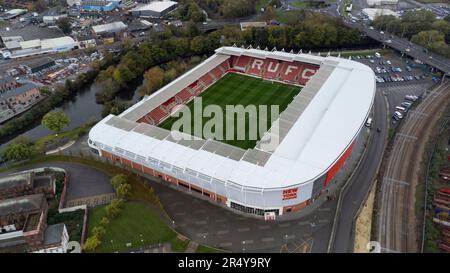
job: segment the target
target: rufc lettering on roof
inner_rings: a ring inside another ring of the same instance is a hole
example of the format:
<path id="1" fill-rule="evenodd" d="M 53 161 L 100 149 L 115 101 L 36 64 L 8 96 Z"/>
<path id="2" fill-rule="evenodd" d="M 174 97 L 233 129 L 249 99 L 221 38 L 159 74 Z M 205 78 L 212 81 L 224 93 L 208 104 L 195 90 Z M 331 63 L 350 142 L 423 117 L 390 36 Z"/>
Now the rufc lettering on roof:
<path id="1" fill-rule="evenodd" d="M 291 188 L 293 189 L 289 189 L 283 190 L 283 200 L 286 200 L 298 198 L 297 197 L 298 188 Z"/>

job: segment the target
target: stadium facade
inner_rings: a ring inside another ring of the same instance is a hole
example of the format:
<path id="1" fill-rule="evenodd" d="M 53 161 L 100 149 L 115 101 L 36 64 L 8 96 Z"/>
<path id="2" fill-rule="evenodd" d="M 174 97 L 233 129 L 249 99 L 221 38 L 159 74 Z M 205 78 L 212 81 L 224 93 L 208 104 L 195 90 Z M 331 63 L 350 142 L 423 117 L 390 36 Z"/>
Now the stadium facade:
<path id="1" fill-rule="evenodd" d="M 375 81 L 373 71 L 367 66 L 347 59 L 232 47 L 223 47 L 216 50 L 214 55 L 161 89 L 137 103 L 118 116 L 109 115 L 91 129 L 88 142 L 90 147 L 101 156 L 144 174 L 160 178 L 167 183 L 190 191 L 230 208 L 254 215 L 263 216 L 268 213 L 279 215 L 300 210 L 312 202 L 326 189 L 352 152 L 352 148 L 370 113 L 375 93 Z M 227 73 L 239 73 L 272 81 L 276 81 L 304 87 L 277 119 L 279 129 L 277 134 L 270 129 L 263 135 L 254 148 L 246 150 L 217 141 L 200 139 L 182 140 L 173 137 L 170 131 L 157 127 L 177 105 L 186 104 Z M 274 148 L 267 148 L 264 144 L 269 142 L 276 137 L 279 144 Z"/>

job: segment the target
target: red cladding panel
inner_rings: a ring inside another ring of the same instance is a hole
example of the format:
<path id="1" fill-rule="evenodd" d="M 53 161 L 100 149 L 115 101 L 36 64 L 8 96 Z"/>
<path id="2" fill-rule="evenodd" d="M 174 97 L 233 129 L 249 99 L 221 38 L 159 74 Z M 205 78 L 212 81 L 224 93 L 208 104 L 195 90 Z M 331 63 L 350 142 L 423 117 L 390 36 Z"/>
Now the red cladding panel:
<path id="1" fill-rule="evenodd" d="M 340 169 L 344 164 L 346 160 L 349 156 L 351 153 L 353 147 L 353 143 L 352 143 L 341 157 L 333 166 L 328 172 L 326 178 L 325 184 L 324 187 L 326 187 Z"/>

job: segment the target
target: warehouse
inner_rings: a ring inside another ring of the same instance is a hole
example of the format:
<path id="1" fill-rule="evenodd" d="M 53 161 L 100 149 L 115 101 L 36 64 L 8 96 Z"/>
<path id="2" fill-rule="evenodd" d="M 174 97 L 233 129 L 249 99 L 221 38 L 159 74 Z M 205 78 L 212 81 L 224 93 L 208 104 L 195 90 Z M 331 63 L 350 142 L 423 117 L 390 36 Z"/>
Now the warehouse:
<path id="1" fill-rule="evenodd" d="M 399 17 L 399 14 L 389 9 L 368 8 L 367 8 L 366 8 L 362 10 L 363 15 L 367 16 L 369 20 L 373 21 L 376 17 L 381 16 L 385 16 L 389 15 L 392 16 Z"/>
<path id="2" fill-rule="evenodd" d="M 42 40 L 38 39 L 24 41 L 21 37 L 8 37 L 3 40 L 6 48 L 8 49 L 10 53 L 9 58 L 17 58 L 48 53 L 56 53 L 69 51 L 73 49 L 77 49 L 79 47 L 79 43 L 72 38 L 68 36 L 64 36 L 64 37 L 45 39 Z"/>
<path id="3" fill-rule="evenodd" d="M 30 63 L 25 65 L 25 67 L 28 73 L 36 73 L 44 69 L 46 69 L 56 65 L 55 61 L 51 58 L 50 57 L 46 57 Z"/>
<path id="4" fill-rule="evenodd" d="M 132 10 L 131 11 L 132 15 L 138 17 L 143 17 L 158 18 L 162 17 L 172 11 L 177 7 L 177 2 L 171 1 L 154 1 L 149 4 L 138 7 Z"/>
<path id="5" fill-rule="evenodd" d="M 126 30 L 127 29 L 127 25 L 120 21 L 116 21 L 116 22 L 109 23 L 107 24 L 97 25 L 92 27 L 94 34 L 99 35 L 103 35 L 116 34 Z"/>
<path id="6" fill-rule="evenodd" d="M 374 6 L 389 5 L 396 5 L 398 2 L 398 0 L 367 0 L 367 4 L 372 7 Z"/>
<path id="7" fill-rule="evenodd" d="M 118 0 L 82 0 L 80 4 L 79 9 L 85 11 L 86 11 L 108 12 L 113 10 L 119 6 L 120 1 Z"/>

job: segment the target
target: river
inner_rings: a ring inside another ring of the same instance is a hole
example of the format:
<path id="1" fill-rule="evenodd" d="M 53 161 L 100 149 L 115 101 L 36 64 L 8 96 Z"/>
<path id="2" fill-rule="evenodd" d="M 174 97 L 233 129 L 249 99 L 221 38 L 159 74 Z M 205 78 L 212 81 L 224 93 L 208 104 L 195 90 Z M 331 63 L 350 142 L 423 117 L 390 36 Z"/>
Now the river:
<path id="1" fill-rule="evenodd" d="M 99 88 L 94 84 L 92 84 L 79 91 L 71 100 L 64 102 L 62 106 L 56 108 L 52 111 L 64 111 L 69 118 L 70 122 L 69 126 L 66 127 L 62 130 L 65 131 L 73 129 L 83 125 L 90 121 L 100 120 L 102 117 L 102 111 L 103 105 L 96 103 L 95 94 Z M 142 84 L 142 77 L 139 77 L 129 83 L 127 88 L 120 91 L 117 97 L 120 100 L 126 101 L 130 103 L 134 103 L 141 99 L 137 91 L 136 93 L 137 88 Z M 25 132 L 20 135 L 28 138 L 32 140 L 36 140 L 45 136 L 54 133 L 40 124 L 40 122 L 37 122 L 30 126 Z M 11 140 L 4 142 L 0 145 L 0 151 L 8 144 L 14 141 L 12 138 Z"/>

